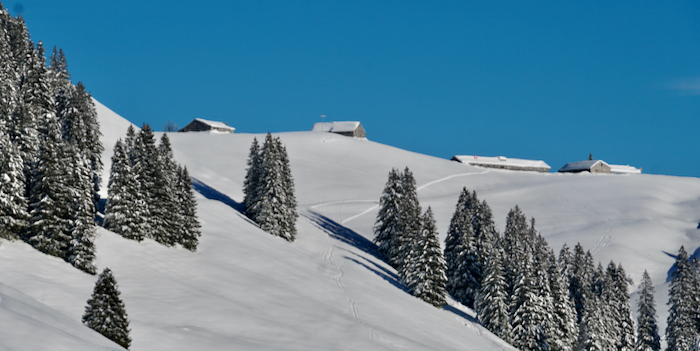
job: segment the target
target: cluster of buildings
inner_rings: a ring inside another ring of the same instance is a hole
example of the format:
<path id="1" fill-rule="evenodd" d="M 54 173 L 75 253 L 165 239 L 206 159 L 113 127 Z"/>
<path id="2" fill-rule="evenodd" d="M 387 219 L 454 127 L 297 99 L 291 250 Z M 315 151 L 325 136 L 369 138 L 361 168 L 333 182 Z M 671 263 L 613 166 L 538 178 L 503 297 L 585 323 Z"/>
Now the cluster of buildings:
<path id="1" fill-rule="evenodd" d="M 549 172 L 551 167 L 542 160 L 531 160 L 512 158 L 508 158 L 503 156 L 495 157 L 486 157 L 473 155 L 457 155 L 452 157 L 452 160 L 474 166 L 521 171 L 526 171 Z M 617 165 L 609 164 L 602 160 L 594 160 L 590 159 L 585 161 L 570 162 L 561 167 L 558 171 L 562 173 L 578 173 L 582 172 L 599 173 L 626 174 L 640 174 L 642 169 L 627 165 Z"/>
<path id="2" fill-rule="evenodd" d="M 549 172 L 551 168 L 548 164 L 541 160 L 532 160 L 513 158 L 508 158 L 504 156 L 490 157 L 471 155 L 454 155 L 451 160 L 470 165 L 489 168 L 523 171 Z M 602 160 L 594 160 L 589 158 L 588 160 L 567 163 L 557 171 L 564 173 L 578 173 L 582 172 L 624 174 L 639 174 L 643 170 L 627 165 L 617 165 L 609 164 Z M 366 132 L 359 121 L 335 121 L 333 122 L 323 122 L 315 123 L 312 129 L 313 132 L 328 132 L 356 138 L 366 138 Z M 222 122 L 213 121 L 197 118 L 178 132 L 211 131 L 225 133 L 234 133 L 235 129 Z"/>

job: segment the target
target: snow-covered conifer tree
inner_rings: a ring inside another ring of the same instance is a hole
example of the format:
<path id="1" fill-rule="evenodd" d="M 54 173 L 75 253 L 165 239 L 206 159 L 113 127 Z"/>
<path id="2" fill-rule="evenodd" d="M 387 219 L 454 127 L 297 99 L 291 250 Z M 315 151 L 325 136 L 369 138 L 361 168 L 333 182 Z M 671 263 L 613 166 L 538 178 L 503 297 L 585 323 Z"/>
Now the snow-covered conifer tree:
<path id="1" fill-rule="evenodd" d="M 260 178 L 259 199 L 253 207 L 257 221 L 262 230 L 290 241 L 294 241 L 296 233 L 295 225 L 297 216 L 296 208 L 289 208 L 292 204 L 296 207 L 296 202 L 293 191 L 294 187 L 286 151 L 279 139 L 275 139 L 268 133 L 262 148 L 261 156 L 262 172 Z"/>
<path id="2" fill-rule="evenodd" d="M 519 279 L 518 277 L 521 266 L 528 258 L 532 251 L 533 242 L 531 242 L 530 227 L 525 216 L 517 205 L 507 213 L 506 225 L 503 237 L 503 246 L 505 254 L 504 259 L 504 271 L 506 279 L 509 285 L 509 295 L 513 295 L 515 291 L 515 285 Z"/>
<path id="3" fill-rule="evenodd" d="M 554 328 L 553 334 L 549 335 L 549 345 L 551 351 L 572 351 L 576 344 L 578 333 L 578 327 L 576 321 L 576 315 L 574 306 L 568 295 L 568 284 L 566 284 L 565 279 L 561 274 L 553 251 L 550 251 L 548 258 L 548 264 L 547 269 L 554 313 L 552 320 Z"/>
<path id="4" fill-rule="evenodd" d="M 465 186 L 460 194 L 445 240 L 445 252 L 447 284 L 447 290 L 454 299 L 469 307 L 473 307 L 476 293 L 479 291 L 483 273 L 478 257 L 477 239 L 472 227 L 472 218 L 476 201 L 474 197 L 475 193 L 470 193 Z"/>
<path id="5" fill-rule="evenodd" d="M 399 216 L 400 216 L 398 235 L 398 251 L 391 255 L 397 257 L 398 271 L 400 276 L 406 275 L 404 270 L 408 269 L 411 263 L 408 260 L 411 255 L 411 250 L 415 250 L 415 245 L 421 232 L 422 224 L 422 210 L 418 199 L 416 181 L 411 171 L 406 167 L 403 172 L 401 178 L 402 198 L 401 196 Z"/>
<path id="6" fill-rule="evenodd" d="M 127 349 L 129 348 L 131 342 L 128 316 L 126 312 L 125 306 L 121 298 L 117 283 L 110 269 L 106 267 L 99 276 L 91 297 L 87 302 L 85 313 L 82 318 L 82 322 L 87 326 Z"/>
<path id="7" fill-rule="evenodd" d="M 180 167 L 178 164 L 177 175 L 178 173 L 176 190 L 180 209 L 180 231 L 181 235 L 178 242 L 185 248 L 191 251 L 196 251 L 196 250 L 201 233 L 199 229 L 201 226 L 196 214 L 196 201 L 191 184 L 192 182 L 186 167 Z"/>
<path id="8" fill-rule="evenodd" d="M 631 279 L 627 277 L 621 263 L 617 266 L 611 261 L 607 268 L 606 273 L 609 281 L 607 305 L 610 310 L 610 316 L 613 323 L 613 328 L 609 328 L 614 330 L 614 338 L 615 346 L 618 351 L 630 351 L 634 350 L 635 342 L 634 323 L 632 319 L 629 293 L 628 286 L 631 282 Z"/>
<path id="9" fill-rule="evenodd" d="M 20 234 L 28 225 L 27 201 L 25 197 L 25 192 L 26 186 L 23 169 L 23 163 L 18 151 L 4 132 L 0 129 L 0 238 L 13 239 L 18 238 Z M 0 125 L 3 124 L 0 120 Z"/>
<path id="10" fill-rule="evenodd" d="M 401 175 L 398 170 L 392 169 L 389 173 L 387 182 L 380 198 L 379 209 L 375 223 L 374 229 L 375 237 L 373 241 L 378 245 L 380 254 L 382 255 L 383 259 L 395 268 L 397 268 L 397 257 L 393 257 L 392 254 L 398 251 L 398 245 L 400 214 L 401 209 L 400 204 L 402 193 Z"/>
<path id="11" fill-rule="evenodd" d="M 499 240 L 494 245 L 485 270 L 483 280 L 475 302 L 475 309 L 482 325 L 499 337 L 506 341 L 510 341 L 510 333 L 511 329 L 509 312 L 510 298 L 508 294 L 508 288 L 503 269 L 503 259 L 504 253 Z"/>
<path id="12" fill-rule="evenodd" d="M 512 327 L 510 339 L 512 345 L 520 350 L 532 350 L 545 351 L 549 350 L 544 323 L 547 316 L 542 297 L 538 295 L 538 289 L 536 281 L 536 274 L 539 273 L 534 271 L 533 260 L 530 253 L 526 253 L 525 258 L 521 263 L 514 289 L 513 302 L 511 309 L 511 319 L 510 323 Z"/>
<path id="13" fill-rule="evenodd" d="M 40 145 L 38 161 L 34 169 L 31 186 L 29 207 L 30 211 L 30 225 L 23 239 L 37 249 L 45 253 L 65 259 L 67 250 L 71 240 L 71 224 L 72 210 L 71 205 L 73 200 L 72 181 L 69 167 L 72 163 L 70 152 L 67 147 L 62 141 L 57 123 L 54 119 L 53 123 L 48 123 L 48 133 Z"/>
<path id="14" fill-rule="evenodd" d="M 247 217 L 254 221 L 256 221 L 255 205 L 259 199 L 259 193 L 258 195 L 260 177 L 262 173 L 261 152 L 260 146 L 256 138 L 254 138 L 251 146 L 247 163 L 248 167 L 246 173 L 243 190 L 244 194 L 245 213 Z"/>
<path id="15" fill-rule="evenodd" d="M 447 293 L 445 289 L 446 280 L 445 271 L 445 263 L 437 236 L 437 230 L 432 210 L 430 206 L 422 218 L 422 228 L 414 246 L 415 260 L 408 260 L 407 265 L 410 265 L 403 278 L 406 284 L 413 295 L 437 307 L 443 306 L 446 302 L 445 298 Z"/>
<path id="16" fill-rule="evenodd" d="M 70 230 L 71 240 L 66 253 L 66 261 L 70 263 L 77 268 L 91 274 L 96 274 L 96 268 L 93 263 L 95 256 L 95 250 L 94 241 L 96 228 L 95 227 L 94 217 L 95 211 L 93 177 L 90 161 L 72 145 L 66 145 L 71 152 L 72 157 L 71 170 L 71 185 L 73 192 L 72 200 L 70 204 L 71 208 L 71 223 Z"/>
<path id="17" fill-rule="evenodd" d="M 635 351 L 659 351 L 661 347 L 660 344 L 660 337 L 658 333 L 658 329 L 656 311 L 656 306 L 654 298 L 654 288 L 651 279 L 645 269 L 639 288 L 639 298 L 637 302 L 637 310 L 638 314 L 637 321 L 637 337 L 635 347 Z"/>
<path id="18" fill-rule="evenodd" d="M 147 233 L 144 229 L 148 213 L 148 209 L 146 203 L 139 193 L 140 189 L 135 173 L 132 170 L 132 166 L 126 149 L 120 138 L 114 146 L 114 152 L 111 161 L 112 162 L 108 187 L 108 197 L 105 209 L 105 216 L 103 224 L 104 228 L 121 235 L 126 238 L 139 241 L 143 240 Z"/>
<path id="19" fill-rule="evenodd" d="M 669 315 L 667 319 L 666 338 L 668 351 L 687 351 L 691 350 L 694 341 L 698 334 L 697 316 L 698 306 L 698 301 L 695 300 L 696 277 L 683 245 L 680 249 L 676 259 L 675 270 L 672 275 L 672 280 L 669 289 Z"/>

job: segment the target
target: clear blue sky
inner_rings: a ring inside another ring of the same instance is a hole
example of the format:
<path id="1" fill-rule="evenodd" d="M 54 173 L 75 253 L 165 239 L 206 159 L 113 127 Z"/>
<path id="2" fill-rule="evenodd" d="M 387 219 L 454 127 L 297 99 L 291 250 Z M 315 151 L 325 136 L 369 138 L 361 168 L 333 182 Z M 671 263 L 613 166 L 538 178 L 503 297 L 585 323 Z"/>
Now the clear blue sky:
<path id="1" fill-rule="evenodd" d="M 698 133 L 700 129 L 700 2 L 694 1 L 379 1 L 148 1 L 26 1 L 6 0 L 2 3 L 15 16 L 20 10 L 35 41 L 42 40 L 49 51 L 55 45 L 64 49 L 74 82 L 82 81 L 98 100 L 137 125 L 147 121 L 158 131 L 169 120 L 183 126 L 196 117 L 223 121 L 245 133 L 310 130 L 322 113 L 330 120 L 360 120 L 365 127 L 369 139 L 445 159 L 457 154 L 544 159 L 555 171 L 565 163 L 593 156 L 609 162 L 643 167 L 643 172 L 700 177 Z"/>

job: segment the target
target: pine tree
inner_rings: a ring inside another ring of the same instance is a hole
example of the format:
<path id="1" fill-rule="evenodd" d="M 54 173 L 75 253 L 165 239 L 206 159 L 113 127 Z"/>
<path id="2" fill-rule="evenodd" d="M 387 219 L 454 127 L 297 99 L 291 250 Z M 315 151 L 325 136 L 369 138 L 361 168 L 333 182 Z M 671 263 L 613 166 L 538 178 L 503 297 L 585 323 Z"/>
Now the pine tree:
<path id="1" fill-rule="evenodd" d="M 18 238 L 20 234 L 28 225 L 27 201 L 24 196 L 26 185 L 23 170 L 23 164 L 21 158 L 17 149 L 10 141 L 8 136 L 0 129 L 0 238 L 10 239 L 14 239 Z"/>
<path id="2" fill-rule="evenodd" d="M 76 150 L 74 146 L 67 145 L 71 151 L 72 158 L 71 169 L 71 179 L 73 194 L 71 204 L 71 240 L 66 255 L 66 260 L 74 266 L 90 274 L 96 274 L 96 268 L 93 263 L 95 256 L 95 248 L 93 243 L 96 233 L 94 218 L 95 208 L 91 168 L 89 160 Z"/>
<path id="3" fill-rule="evenodd" d="M 568 295 L 568 285 L 557 264 L 553 251 L 550 251 L 547 258 L 548 262 L 547 270 L 552 299 L 553 309 L 553 333 L 549 335 L 549 341 L 550 350 L 555 351 L 572 351 L 575 346 L 578 335 L 578 327 L 576 323 L 576 315 L 574 306 Z"/>
<path id="4" fill-rule="evenodd" d="M 698 303 L 695 299 L 695 290 L 697 283 L 695 275 L 687 253 L 682 245 L 676 258 L 675 269 L 672 275 L 672 280 L 669 289 L 669 315 L 667 319 L 666 338 L 668 351 L 687 351 L 691 350 L 694 341 L 698 333 L 697 315 L 698 307 Z"/>
<path id="5" fill-rule="evenodd" d="M 585 304 L 585 298 L 590 294 L 592 277 L 594 269 L 592 261 L 592 257 L 589 259 L 590 252 L 585 253 L 581 244 L 577 243 L 572 256 L 572 260 L 570 275 L 568 278 L 569 282 L 569 296 L 574 304 L 577 316 L 577 323 L 580 323 L 582 317 Z"/>
<path id="6" fill-rule="evenodd" d="M 477 245 L 477 239 L 472 226 L 472 219 L 476 202 L 475 194 L 469 192 L 465 186 L 460 194 L 445 240 L 445 253 L 447 282 L 447 290 L 454 299 L 469 307 L 473 307 L 476 293 L 479 291 L 483 273 L 478 257 L 479 249 Z"/>
<path id="7" fill-rule="evenodd" d="M 637 309 L 638 313 L 637 322 L 637 335 L 635 347 L 635 351 L 659 351 L 661 347 L 660 344 L 660 338 L 658 333 L 658 329 L 656 311 L 656 305 L 654 299 L 654 288 L 651 279 L 645 269 L 639 288 L 639 298 L 637 302 Z"/>
<path id="8" fill-rule="evenodd" d="M 120 293 L 115 279 L 110 269 L 106 267 L 99 276 L 91 297 L 87 302 L 85 313 L 82 318 L 82 322 L 87 326 L 103 335 L 109 339 L 128 349 L 132 341 L 129 335 L 129 323 L 128 318 L 124 304 L 120 297 Z"/>
<path id="9" fill-rule="evenodd" d="M 527 223 L 527 219 L 517 205 L 507 213 L 506 225 L 503 237 L 503 246 L 505 254 L 504 259 L 504 273 L 509 286 L 509 295 L 513 295 L 515 291 L 515 285 L 518 279 L 518 275 L 522 265 L 528 258 L 532 251 L 533 244 L 532 239 L 534 239 L 530 234 L 530 227 Z"/>
<path id="10" fill-rule="evenodd" d="M 398 251 L 398 245 L 400 214 L 400 203 L 402 195 L 401 175 L 398 170 L 392 169 L 389 173 L 387 182 L 380 198 L 379 209 L 374 228 L 375 237 L 373 241 L 378 245 L 380 254 L 382 255 L 383 259 L 395 268 L 397 268 L 397 261 L 398 257 L 392 257 L 393 254 Z"/>
<path id="11" fill-rule="evenodd" d="M 257 214 L 256 221 L 262 230 L 290 241 L 294 241 L 296 233 L 295 225 L 297 217 L 293 181 L 289 167 L 289 161 L 286 151 L 279 138 L 275 139 L 268 133 L 262 148 L 261 156 L 262 172 L 258 189 L 259 199 L 251 209 Z"/>
<path id="12" fill-rule="evenodd" d="M 615 348 L 619 351 L 632 351 L 635 346 L 634 321 L 632 321 L 630 301 L 628 286 L 631 282 L 631 279 L 627 277 L 621 263 L 616 267 L 611 260 L 606 272 L 610 284 L 608 288 L 608 301 L 607 305 L 610 309 L 614 333 Z"/>
<path id="13" fill-rule="evenodd" d="M 447 304 L 445 298 L 447 293 L 445 289 L 446 280 L 445 271 L 445 263 L 437 236 L 437 230 L 432 210 L 430 206 L 422 218 L 422 228 L 415 245 L 416 258 L 414 262 L 409 262 L 410 266 L 407 276 L 405 278 L 406 283 L 413 295 L 437 307 Z"/>
<path id="14" fill-rule="evenodd" d="M 401 198 L 399 215 L 401 220 L 399 222 L 398 251 L 392 255 L 397 258 L 398 271 L 400 276 L 405 275 L 405 270 L 409 269 L 411 262 L 408 260 L 411 255 L 411 250 L 415 250 L 415 245 L 420 235 L 422 224 L 421 218 L 422 210 L 418 199 L 416 181 L 411 171 L 406 166 L 401 178 L 402 197 Z"/>
<path id="15" fill-rule="evenodd" d="M 148 215 L 148 208 L 146 202 L 140 195 L 140 187 L 135 172 L 132 172 L 132 165 L 129 159 L 128 152 L 120 138 L 115 144 L 108 186 L 108 197 L 105 209 L 105 216 L 103 224 L 104 228 L 121 235 L 125 238 L 140 241 L 149 233 L 146 229 L 146 219 Z"/>
<path id="16" fill-rule="evenodd" d="M 245 211 L 246 216 L 255 222 L 257 216 L 254 210 L 256 204 L 259 200 L 259 196 L 258 191 L 260 187 L 260 178 L 262 173 L 261 150 L 257 138 L 254 138 L 251 146 L 247 163 L 248 167 L 246 172 L 246 176 L 244 182 L 244 187 L 243 191 L 245 195 L 244 197 Z"/>
<path id="17" fill-rule="evenodd" d="M 495 242 L 485 270 L 483 281 L 475 302 L 475 309 L 479 319 L 483 326 L 504 340 L 509 342 L 511 329 L 509 309 L 510 299 L 508 292 L 508 288 L 503 269 L 503 259 L 504 253 L 500 245 L 500 240 Z"/>
<path id="18" fill-rule="evenodd" d="M 160 168 L 159 158 L 155 137 L 152 130 L 148 124 L 144 124 L 136 137 L 133 153 L 133 170 L 137 177 L 140 188 L 139 193 L 144 200 L 148 208 L 148 212 L 146 216 L 147 230 L 146 237 L 150 238 L 163 243 L 167 243 L 168 230 L 168 225 L 164 220 L 163 216 L 160 215 L 163 209 L 158 208 L 159 202 L 158 198 L 164 190 L 159 188 L 162 183 L 163 174 Z"/>
<path id="19" fill-rule="evenodd" d="M 538 295 L 538 289 L 536 283 L 536 273 L 533 263 L 533 259 L 528 252 L 521 264 L 514 289 L 513 302 L 511 309 L 511 344 L 520 350 L 549 350 L 544 324 L 547 317 L 545 310 L 543 298 Z"/>
<path id="20" fill-rule="evenodd" d="M 162 244 L 168 246 L 172 246 L 182 238 L 181 225 L 177 222 L 176 217 L 179 211 L 179 206 L 177 203 L 176 185 L 177 187 L 177 170 L 171 145 L 168 136 L 164 133 L 157 148 L 156 153 L 157 158 L 155 164 L 158 169 L 152 170 L 154 188 L 150 193 L 154 195 L 149 200 L 149 211 L 152 217 L 153 239 Z"/>
<path id="21" fill-rule="evenodd" d="M 199 229 L 201 226 L 196 215 L 196 201 L 191 184 L 192 182 L 186 167 L 180 167 L 178 164 L 177 175 L 177 195 L 180 206 L 179 212 L 182 217 L 179 219 L 181 235 L 178 241 L 184 248 L 194 252 L 196 250 L 201 233 Z"/>
<path id="22" fill-rule="evenodd" d="M 71 235 L 72 225 L 71 220 L 72 212 L 71 205 L 73 198 L 71 174 L 69 168 L 71 164 L 70 152 L 67 147 L 62 141 L 56 121 L 48 124 L 48 133 L 41 144 L 39 152 L 39 156 L 32 179 L 29 204 L 30 212 L 30 225 L 23 239 L 40 251 L 60 258 L 67 259 L 66 253 L 72 239 Z"/>
<path id="23" fill-rule="evenodd" d="M 584 304 L 583 312 L 579 328 L 580 330 L 578 342 L 577 351 L 606 351 L 613 350 L 614 346 L 608 338 L 605 328 L 605 324 L 600 321 L 605 312 L 599 298 L 593 297 L 584 299 Z"/>

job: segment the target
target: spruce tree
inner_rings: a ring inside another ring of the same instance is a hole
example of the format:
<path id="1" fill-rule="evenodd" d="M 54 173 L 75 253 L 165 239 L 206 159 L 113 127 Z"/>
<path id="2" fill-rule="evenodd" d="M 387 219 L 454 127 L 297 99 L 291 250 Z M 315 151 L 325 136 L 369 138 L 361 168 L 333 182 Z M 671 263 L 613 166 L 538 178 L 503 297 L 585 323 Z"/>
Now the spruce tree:
<path id="1" fill-rule="evenodd" d="M 95 208 L 91 166 L 89 160 L 76 150 L 74 146 L 70 145 L 66 145 L 71 151 L 72 158 L 71 169 L 71 180 L 73 193 L 74 195 L 70 204 L 71 208 L 71 226 L 70 228 L 71 240 L 66 253 L 66 260 L 74 266 L 90 274 L 96 274 L 96 268 L 93 263 L 95 256 L 95 248 L 93 243 L 96 233 L 96 229 L 94 220 Z"/>
<path id="2" fill-rule="evenodd" d="M 635 346 L 634 324 L 631 314 L 630 298 L 628 289 L 628 285 L 631 283 L 631 279 L 627 277 L 621 263 L 617 266 L 611 261 L 607 268 L 606 273 L 610 283 L 608 296 L 609 296 L 607 305 L 611 311 L 611 318 L 613 325 L 615 346 L 618 351 L 632 351 Z"/>
<path id="3" fill-rule="evenodd" d="M 460 194 L 445 240 L 445 252 L 447 283 L 447 290 L 454 299 L 469 307 L 473 307 L 476 293 L 479 291 L 483 273 L 479 263 L 477 240 L 472 224 L 472 218 L 476 201 L 474 197 L 475 193 L 470 193 L 465 186 Z"/>
<path id="4" fill-rule="evenodd" d="M 528 258 L 532 251 L 533 244 L 530 232 L 530 227 L 525 216 L 517 205 L 507 213 L 506 225 L 503 237 L 503 246 L 505 254 L 504 259 L 505 276 L 509 286 L 509 296 L 514 294 L 519 272 L 522 265 Z"/>
<path id="5" fill-rule="evenodd" d="M 140 194 L 140 187 L 131 163 L 129 159 L 128 152 L 120 138 L 115 145 L 113 154 L 108 187 L 108 198 L 106 203 L 104 220 L 103 224 L 104 228 L 119 234 L 128 239 L 139 241 L 143 240 L 148 233 L 146 229 L 148 212 L 147 204 Z"/>
<path id="6" fill-rule="evenodd" d="M 184 248 L 194 252 L 197 248 L 199 237 L 202 235 L 199 229 L 201 226 L 196 215 L 196 201 L 191 184 L 192 182 L 186 167 L 180 167 L 178 164 L 177 175 L 177 187 L 176 187 L 178 202 L 180 206 L 179 210 L 180 216 L 179 222 L 181 237 L 180 235 L 179 242 Z"/>
<path id="7" fill-rule="evenodd" d="M 156 164 L 157 169 L 153 170 L 154 179 L 154 187 L 152 193 L 154 196 L 149 199 L 149 210 L 154 224 L 152 225 L 154 240 L 167 246 L 171 246 L 180 241 L 182 236 L 181 227 L 176 218 L 179 212 L 179 206 L 176 192 L 177 180 L 177 166 L 175 162 L 172 148 L 168 136 L 164 133 L 157 148 L 156 153 L 157 157 Z"/>
<path id="8" fill-rule="evenodd" d="M 69 168 L 72 162 L 68 148 L 62 141 L 56 121 L 48 124 L 48 132 L 40 146 L 39 157 L 33 173 L 30 195 L 30 225 L 23 239 L 40 251 L 60 258 L 67 259 L 66 253 L 72 239 L 71 235 L 72 225 L 71 221 L 72 213 L 71 204 L 73 200 L 72 182 Z"/>
<path id="9" fill-rule="evenodd" d="M 110 269 L 106 267 L 99 276 L 91 297 L 87 302 L 85 313 L 82 318 L 83 324 L 96 331 L 125 348 L 128 349 L 132 341 L 129 335 L 129 322 L 124 303 L 121 299 L 117 283 Z"/>
<path id="10" fill-rule="evenodd" d="M 279 139 L 275 139 L 268 133 L 262 148 L 261 156 L 262 172 L 260 179 L 260 185 L 258 189 L 259 199 L 252 209 L 256 214 L 256 221 L 262 230 L 290 241 L 294 241 L 296 234 L 296 229 L 295 225 L 297 217 L 293 181 L 289 167 L 289 160 L 285 149 Z"/>
<path id="11" fill-rule="evenodd" d="M 25 192 L 26 186 L 23 169 L 23 163 L 18 151 L 11 142 L 6 134 L 0 130 L 0 238 L 10 239 L 14 239 L 18 238 L 20 234 L 28 225 L 27 201 L 25 197 Z"/>
<path id="12" fill-rule="evenodd" d="M 405 278 L 406 283 L 413 295 L 437 307 L 447 304 L 445 298 L 447 293 L 445 289 L 446 280 L 445 271 L 445 263 L 437 236 L 437 230 L 432 210 L 430 206 L 422 218 L 422 228 L 415 244 L 416 260 L 409 263 L 411 265 Z"/>
<path id="13" fill-rule="evenodd" d="M 601 301 L 597 298 L 593 296 L 584 300 L 584 304 L 583 312 L 579 328 L 580 329 L 578 342 L 577 351 L 608 351 L 614 349 L 614 345 L 608 337 L 605 329 L 605 325 L 601 320 L 604 316 L 604 310 Z"/>
<path id="14" fill-rule="evenodd" d="M 411 262 L 407 261 L 411 254 L 411 250 L 415 250 L 415 246 L 421 231 L 422 224 L 421 218 L 422 210 L 418 199 L 416 182 L 411 171 L 406 167 L 401 177 L 402 191 L 402 195 L 400 205 L 401 209 L 399 213 L 400 219 L 399 223 L 398 250 L 392 255 L 398 258 L 397 262 L 399 275 L 401 276 L 405 275 L 405 270 L 409 269 Z"/>
<path id="15" fill-rule="evenodd" d="M 669 289 L 669 315 L 667 319 L 666 338 L 668 351 L 687 351 L 691 350 L 694 341 L 698 334 L 697 314 L 698 308 L 698 301 L 695 299 L 696 277 L 683 245 L 680 249 L 676 259 L 675 270 L 672 275 L 672 280 Z"/>
<path id="16" fill-rule="evenodd" d="M 639 298 L 637 302 L 637 310 L 638 314 L 637 321 L 637 335 L 635 347 L 635 351 L 659 351 L 661 347 L 660 344 L 660 338 L 658 333 L 658 329 L 656 311 L 656 305 L 654 299 L 654 288 L 651 279 L 645 269 L 639 288 Z"/>
<path id="17" fill-rule="evenodd" d="M 375 237 L 373 241 L 379 248 L 379 252 L 384 260 L 397 269 L 397 257 L 393 257 L 392 254 L 398 251 L 399 224 L 400 220 L 400 203 L 402 195 L 401 175 L 398 170 L 392 169 L 389 173 L 387 181 L 379 201 L 379 209 L 375 223 L 374 229 Z"/>
<path id="18" fill-rule="evenodd" d="M 553 307 L 553 332 L 549 337 L 549 342 L 550 350 L 555 351 L 572 351 L 576 344 L 578 333 L 578 327 L 576 323 L 576 315 L 574 306 L 568 295 L 568 285 L 565 278 L 561 275 L 560 270 L 555 258 L 553 251 L 549 251 L 547 270 L 548 275 Z"/>
<path id="19" fill-rule="evenodd" d="M 260 187 L 260 178 L 262 173 L 261 152 L 260 146 L 256 138 L 254 138 L 251 146 L 247 163 L 248 166 L 244 182 L 244 197 L 245 213 L 247 217 L 256 222 L 255 204 L 259 201 L 259 196 L 258 191 Z"/>
<path id="20" fill-rule="evenodd" d="M 499 337 L 508 342 L 510 341 L 510 333 L 511 329 L 509 312 L 510 298 L 508 294 L 508 286 L 503 268 L 503 262 L 504 252 L 500 245 L 501 241 L 499 239 L 494 245 L 486 267 L 483 280 L 475 302 L 475 309 L 482 325 Z"/>
<path id="21" fill-rule="evenodd" d="M 521 263 L 514 289 L 513 302 L 511 309 L 511 344 L 520 350 L 535 350 L 542 351 L 549 350 L 544 323 L 548 317 L 545 311 L 543 297 L 538 295 L 538 288 L 536 282 L 536 273 L 531 255 L 528 253 L 525 258 Z"/>

